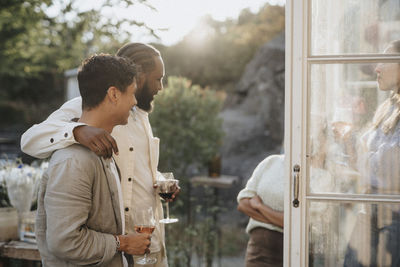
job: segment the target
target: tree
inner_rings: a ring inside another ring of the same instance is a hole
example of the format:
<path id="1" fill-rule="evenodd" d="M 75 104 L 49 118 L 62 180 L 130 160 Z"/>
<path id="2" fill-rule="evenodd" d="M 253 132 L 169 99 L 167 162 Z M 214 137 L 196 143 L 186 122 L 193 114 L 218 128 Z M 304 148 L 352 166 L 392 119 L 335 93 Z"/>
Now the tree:
<path id="1" fill-rule="evenodd" d="M 81 1 L 77 0 L 2 0 L 0 4 L 0 55 L 0 108 L 3 115 L 0 119 L 0 123 L 6 124 L 19 121 L 29 124 L 42 120 L 52 110 L 63 102 L 64 76 L 64 71 L 79 66 L 81 61 L 89 55 L 99 51 L 114 53 L 124 43 L 128 41 L 129 33 L 125 30 L 127 25 L 133 25 L 148 29 L 150 34 L 155 32 L 142 23 L 131 19 L 104 15 L 103 10 L 116 6 L 127 7 L 137 4 L 148 5 L 147 0 L 102 0 L 95 3 L 96 7 L 85 10 L 80 9 Z"/>
<path id="2" fill-rule="evenodd" d="M 219 150 L 223 134 L 222 129 L 222 122 L 218 115 L 222 106 L 222 100 L 213 90 L 203 89 L 197 85 L 192 85 L 190 81 L 186 79 L 172 76 L 168 78 L 168 86 L 155 97 L 155 108 L 150 117 L 151 124 L 155 135 L 161 138 L 159 169 L 164 171 L 173 170 L 177 175 L 183 179 L 188 175 L 189 167 L 201 169 Z"/>
<path id="3" fill-rule="evenodd" d="M 247 64 L 252 58 L 261 45 L 274 38 L 276 35 L 284 30 L 285 16 L 284 7 L 266 4 L 258 13 L 254 14 L 247 9 L 242 11 L 238 19 L 229 19 L 225 21 L 217 21 L 208 16 L 204 17 L 197 27 L 185 37 L 183 41 L 171 47 L 166 47 L 158 46 L 163 55 L 167 70 L 170 75 L 183 76 L 202 86 L 209 86 L 213 88 L 226 89 L 239 80 Z"/>

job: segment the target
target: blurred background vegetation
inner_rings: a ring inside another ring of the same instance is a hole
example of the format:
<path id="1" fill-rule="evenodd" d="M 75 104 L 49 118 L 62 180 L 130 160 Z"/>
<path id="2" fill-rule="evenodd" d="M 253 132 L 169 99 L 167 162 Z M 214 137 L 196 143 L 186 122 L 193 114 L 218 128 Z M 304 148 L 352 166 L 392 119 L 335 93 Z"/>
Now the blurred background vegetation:
<path id="1" fill-rule="evenodd" d="M 185 78 L 170 76 L 168 80 L 168 86 L 156 96 L 154 111 L 149 115 L 154 135 L 160 138 L 160 159 L 158 169 L 162 172 L 173 170 L 175 177 L 179 179 L 182 190 L 178 199 L 171 204 L 173 214 L 180 217 L 179 224 L 170 226 L 166 225 L 168 238 L 167 245 L 168 260 L 171 266 L 190 266 L 192 256 L 195 252 L 202 258 L 207 247 L 206 236 L 214 238 L 212 234 L 215 230 L 211 216 L 200 216 L 205 212 L 211 213 L 210 208 L 217 208 L 205 203 L 211 199 L 202 199 L 198 194 L 194 194 L 189 180 L 194 174 L 205 173 L 204 169 L 211 158 L 218 153 L 223 138 L 222 121 L 218 116 L 222 106 L 223 96 L 211 90 L 195 85 Z M 202 219 L 198 220 L 199 215 Z"/>
<path id="2" fill-rule="evenodd" d="M 145 0 L 122 0 L 118 1 L 104 0 L 98 8 L 87 11 L 79 11 L 76 7 L 77 0 L 62 1 L 52 0 L 1 0 L 0 5 L 0 88 L 0 126 L 7 127 L 20 123 L 26 127 L 45 118 L 64 101 L 64 71 L 77 67 L 84 58 L 96 52 L 115 53 L 122 44 L 131 41 L 136 41 L 122 25 L 130 25 L 147 29 L 148 35 L 156 32 L 142 23 L 131 19 L 107 18 L 101 15 L 101 10 L 109 6 L 118 4 L 122 7 L 132 5 L 149 5 Z M 258 13 L 252 13 L 247 9 L 243 10 L 238 18 L 224 21 L 217 21 L 205 16 L 198 26 L 180 42 L 169 47 L 158 44 L 154 44 L 162 53 L 165 63 L 167 75 L 182 76 L 204 87 L 208 85 L 211 89 L 229 91 L 234 83 L 238 81 L 245 67 L 259 47 L 284 29 L 284 7 L 266 4 Z M 56 5 L 59 12 L 50 16 L 46 10 Z M 206 40 L 200 45 L 196 37 L 200 33 L 206 36 Z"/>

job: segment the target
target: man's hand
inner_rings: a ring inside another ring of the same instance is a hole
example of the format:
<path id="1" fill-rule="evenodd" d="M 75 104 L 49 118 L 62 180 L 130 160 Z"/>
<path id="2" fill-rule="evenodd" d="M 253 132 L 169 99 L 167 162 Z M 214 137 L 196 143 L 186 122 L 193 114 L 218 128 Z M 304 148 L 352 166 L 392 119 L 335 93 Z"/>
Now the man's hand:
<path id="1" fill-rule="evenodd" d="M 123 235 L 119 235 L 118 237 L 120 241 L 120 248 L 119 250 L 129 254 L 132 255 L 142 255 L 150 252 L 149 249 L 151 243 L 149 234 L 141 233 L 132 233 L 134 234 Z"/>
<path id="2" fill-rule="evenodd" d="M 167 202 L 173 202 L 178 195 L 179 195 L 181 187 L 180 189 L 179 185 L 176 185 L 173 189 L 174 191 L 172 196 L 171 199 L 163 199 Z M 158 188 L 158 185 L 157 184 L 153 184 L 153 188 L 156 189 Z"/>
<path id="3" fill-rule="evenodd" d="M 73 133 L 76 141 L 85 146 L 95 153 L 99 156 L 106 158 L 112 157 L 113 150 L 118 156 L 118 149 L 117 144 L 114 138 L 107 132 L 103 129 L 90 126 L 86 125 L 81 125 L 83 126 L 78 126 L 74 128 Z"/>
<path id="4" fill-rule="evenodd" d="M 179 185 L 176 185 L 176 188 L 175 186 L 173 194 L 171 198 L 172 199 L 168 199 L 167 202 L 173 202 L 178 195 L 179 195 L 181 187 L 180 189 Z"/>

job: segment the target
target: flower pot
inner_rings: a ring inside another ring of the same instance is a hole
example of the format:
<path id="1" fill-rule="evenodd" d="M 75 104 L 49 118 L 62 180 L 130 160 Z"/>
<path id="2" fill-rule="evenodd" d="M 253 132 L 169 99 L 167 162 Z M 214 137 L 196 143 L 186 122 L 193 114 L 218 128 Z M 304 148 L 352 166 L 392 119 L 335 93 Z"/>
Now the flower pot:
<path id="1" fill-rule="evenodd" d="M 0 208 L 0 240 L 1 242 L 13 240 L 18 240 L 18 214 L 16 209 L 14 208 Z"/>
<path id="2" fill-rule="evenodd" d="M 19 214 L 20 225 L 19 230 L 19 239 L 22 241 L 32 243 L 36 243 L 35 230 L 35 221 L 36 211 L 29 211 L 31 212 L 26 212 Z"/>

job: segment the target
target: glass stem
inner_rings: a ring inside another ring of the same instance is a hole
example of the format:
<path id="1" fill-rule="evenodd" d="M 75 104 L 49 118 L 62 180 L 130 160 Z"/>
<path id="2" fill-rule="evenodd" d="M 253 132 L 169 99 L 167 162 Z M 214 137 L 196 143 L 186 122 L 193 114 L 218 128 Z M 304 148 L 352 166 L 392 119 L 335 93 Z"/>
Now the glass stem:
<path id="1" fill-rule="evenodd" d="M 170 203 L 166 202 L 166 209 L 167 219 L 169 219 L 169 204 Z"/>

